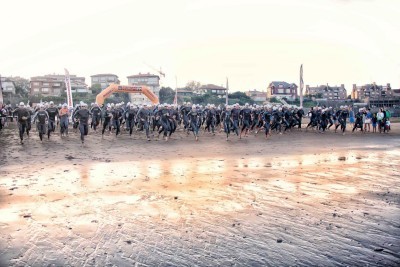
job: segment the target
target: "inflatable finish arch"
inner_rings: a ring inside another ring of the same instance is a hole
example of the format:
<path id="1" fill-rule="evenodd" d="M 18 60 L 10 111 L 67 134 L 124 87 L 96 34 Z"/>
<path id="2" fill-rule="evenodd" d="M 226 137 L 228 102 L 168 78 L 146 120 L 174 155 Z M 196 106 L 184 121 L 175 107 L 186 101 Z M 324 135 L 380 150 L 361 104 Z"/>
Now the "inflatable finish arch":
<path id="1" fill-rule="evenodd" d="M 107 88 L 100 92 L 96 97 L 96 103 L 100 105 L 104 104 L 105 99 L 109 97 L 112 93 L 116 93 L 120 92 L 127 93 L 141 93 L 145 95 L 154 105 L 159 104 L 159 100 L 157 96 L 151 91 L 149 87 L 141 85 L 133 85 L 129 86 L 114 84 L 110 84 Z"/>

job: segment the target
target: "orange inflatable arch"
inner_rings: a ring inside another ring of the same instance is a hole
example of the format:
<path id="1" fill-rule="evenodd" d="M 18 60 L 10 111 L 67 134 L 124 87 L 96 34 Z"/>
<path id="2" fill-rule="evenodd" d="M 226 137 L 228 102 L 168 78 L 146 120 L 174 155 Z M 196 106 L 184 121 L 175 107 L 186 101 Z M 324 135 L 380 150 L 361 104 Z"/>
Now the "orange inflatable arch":
<path id="1" fill-rule="evenodd" d="M 110 84 L 107 88 L 100 92 L 96 97 L 96 103 L 100 105 L 104 104 L 105 99 L 109 97 L 112 93 L 120 92 L 129 93 L 141 93 L 145 95 L 154 105 L 159 104 L 159 100 L 157 96 L 151 91 L 149 87 L 141 85 L 133 85 L 129 86 L 123 85 L 114 84 Z"/>

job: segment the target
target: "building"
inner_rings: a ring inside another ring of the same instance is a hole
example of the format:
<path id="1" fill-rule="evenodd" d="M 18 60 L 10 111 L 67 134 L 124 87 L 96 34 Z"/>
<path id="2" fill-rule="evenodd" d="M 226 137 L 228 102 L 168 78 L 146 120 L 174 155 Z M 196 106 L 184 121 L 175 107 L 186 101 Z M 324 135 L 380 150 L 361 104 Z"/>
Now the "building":
<path id="1" fill-rule="evenodd" d="M 292 83 L 290 84 L 286 82 L 280 81 L 273 81 L 268 85 L 267 92 L 267 98 L 277 97 L 282 98 L 286 98 L 293 101 L 294 100 L 298 97 L 297 88 L 298 88 L 296 84 Z"/>
<path id="2" fill-rule="evenodd" d="M 267 92 L 254 90 L 250 90 L 244 93 L 253 100 L 253 101 L 261 103 L 265 102 L 267 97 Z"/>
<path id="3" fill-rule="evenodd" d="M 62 93 L 66 91 L 65 79 L 65 75 L 48 74 L 50 75 L 31 77 L 30 86 L 30 90 L 31 95 L 56 96 L 61 96 Z M 71 89 L 72 93 L 91 93 L 88 86 L 85 82 L 85 77 L 78 77 L 75 75 L 70 75 Z"/>
<path id="4" fill-rule="evenodd" d="M 160 77 L 157 75 L 152 74 L 148 73 L 146 74 L 138 73 L 140 74 L 128 76 L 128 84 L 131 85 L 144 85 L 150 88 L 154 94 L 158 97 L 159 97 L 160 84 Z M 131 103 L 140 104 L 148 101 L 147 97 L 140 93 L 138 94 L 130 94 L 130 97 Z"/>
<path id="5" fill-rule="evenodd" d="M 214 95 L 220 97 L 225 97 L 227 88 L 220 86 L 219 86 L 212 84 L 206 84 L 208 85 L 203 85 L 198 88 L 195 93 L 195 94 L 200 95 L 209 94 Z"/>
<path id="6" fill-rule="evenodd" d="M 322 85 L 314 87 L 310 87 L 309 85 L 306 85 L 306 89 L 305 96 L 307 96 L 317 98 L 321 98 L 329 100 L 346 100 L 347 98 L 347 91 L 344 86 L 344 84 L 341 84 L 341 86 L 331 86 L 327 85 Z"/>
<path id="7" fill-rule="evenodd" d="M 106 89 L 111 83 L 120 84 L 120 82 L 117 75 L 113 74 L 97 74 L 91 76 L 91 85 L 92 87 L 97 84 L 99 84 L 102 90 Z"/>
<path id="8" fill-rule="evenodd" d="M 0 77 L 0 82 L 3 95 L 4 94 L 8 94 L 13 95 L 17 92 L 16 91 L 15 85 L 11 78 L 7 77 Z"/>
<path id="9" fill-rule="evenodd" d="M 178 88 L 177 91 L 177 95 L 180 97 L 192 97 L 194 95 L 193 91 L 186 88 Z"/>
<path id="10" fill-rule="evenodd" d="M 388 99 L 393 98 L 393 92 L 391 88 L 390 83 L 387 83 L 386 86 L 381 85 L 377 85 L 375 83 L 371 84 L 368 84 L 360 86 L 353 84 L 352 94 L 351 95 L 352 99 L 357 99 L 361 101 L 367 102 L 371 100 Z"/>

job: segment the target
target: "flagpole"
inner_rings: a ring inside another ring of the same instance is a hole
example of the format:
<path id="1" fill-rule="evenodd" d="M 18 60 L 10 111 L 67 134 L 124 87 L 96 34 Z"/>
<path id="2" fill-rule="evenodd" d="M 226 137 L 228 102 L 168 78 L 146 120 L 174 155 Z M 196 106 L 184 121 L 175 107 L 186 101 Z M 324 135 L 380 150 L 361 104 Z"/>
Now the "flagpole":
<path id="1" fill-rule="evenodd" d="M 65 70 L 65 81 L 67 97 L 67 104 L 69 109 L 73 108 L 73 102 L 72 93 L 70 77 L 69 72 L 67 69 L 63 69 Z"/>
<path id="2" fill-rule="evenodd" d="M 3 90 L 2 86 L 1 75 L 0 76 L 0 103 L 3 104 L 4 104 L 3 99 L 3 93 L 2 95 Z M 1 105 L 0 107 L 1 109 Z"/>
<path id="3" fill-rule="evenodd" d="M 178 84 L 177 83 L 177 76 L 175 76 L 176 86 L 175 90 L 174 105 L 175 105 L 179 104 L 176 102 L 178 102 L 177 95 Z"/>
<path id="4" fill-rule="evenodd" d="M 228 103 L 228 91 L 229 89 L 228 78 L 226 78 L 226 102 L 225 104 L 227 107 Z"/>
<path id="5" fill-rule="evenodd" d="M 300 71 L 300 107 L 303 107 L 303 89 L 304 85 L 303 76 L 303 64 L 301 64 Z"/>

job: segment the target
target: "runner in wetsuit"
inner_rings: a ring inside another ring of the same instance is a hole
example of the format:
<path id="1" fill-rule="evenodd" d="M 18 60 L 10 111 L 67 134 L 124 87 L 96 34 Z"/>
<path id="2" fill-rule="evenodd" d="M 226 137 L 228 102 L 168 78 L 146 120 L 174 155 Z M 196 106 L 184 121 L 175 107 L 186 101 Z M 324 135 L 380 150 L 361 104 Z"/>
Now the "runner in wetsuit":
<path id="1" fill-rule="evenodd" d="M 121 110 L 119 104 L 117 104 L 111 112 L 112 112 L 112 125 L 116 131 L 116 137 L 120 132 L 120 125 L 121 121 L 120 121 L 123 114 L 122 115 Z"/>
<path id="2" fill-rule="evenodd" d="M 144 104 L 142 108 L 139 110 L 137 115 L 138 119 L 143 126 L 144 129 L 146 133 L 147 141 L 150 141 L 150 133 L 149 129 L 150 125 L 149 124 L 151 117 L 151 112 L 147 104 Z"/>
<path id="3" fill-rule="evenodd" d="M 125 115 L 126 127 L 129 132 L 130 137 L 131 136 L 133 131 L 133 129 L 135 125 L 135 121 L 136 113 L 137 113 L 135 109 L 133 104 L 130 104 L 129 108 L 125 113 Z"/>
<path id="4" fill-rule="evenodd" d="M 23 144 L 23 135 L 28 125 L 27 119 L 28 120 L 30 116 L 30 114 L 28 110 L 23 102 L 20 102 L 19 107 L 13 111 L 13 114 L 16 114 L 17 118 L 18 127 L 19 129 L 20 143 Z"/>
<path id="5" fill-rule="evenodd" d="M 362 132 L 364 132 L 363 127 L 363 110 L 361 107 L 357 113 L 356 113 L 355 117 L 355 121 L 352 131 L 353 132 L 358 128 L 360 128 Z"/>
<path id="6" fill-rule="evenodd" d="M 222 112 L 222 114 L 221 116 L 223 121 L 224 127 L 224 131 L 226 135 L 226 141 L 228 141 L 232 126 L 233 126 L 232 117 L 232 109 L 230 105 L 226 106 L 226 110 Z"/>
<path id="7" fill-rule="evenodd" d="M 240 113 L 239 104 L 236 103 L 234 106 L 234 107 L 231 112 L 232 114 L 231 116 L 233 125 L 232 130 L 233 131 L 235 132 L 238 137 L 239 135 L 239 123 Z"/>
<path id="8" fill-rule="evenodd" d="M 198 141 L 199 128 L 201 124 L 201 117 L 200 113 L 197 109 L 195 105 L 194 106 L 193 104 L 192 109 L 188 114 L 191 130 L 192 130 L 195 137 L 196 141 Z"/>
<path id="9" fill-rule="evenodd" d="M 216 110 L 214 105 L 210 105 L 209 109 L 206 112 L 206 125 L 205 130 L 209 132 L 211 127 L 212 134 L 215 135 L 215 131 L 216 117 Z"/>
<path id="10" fill-rule="evenodd" d="M 267 105 L 262 115 L 262 119 L 264 122 L 265 138 L 267 138 L 271 135 L 270 133 L 271 123 L 272 113 L 271 106 L 269 106 Z"/>
<path id="11" fill-rule="evenodd" d="M 105 130 L 107 127 L 109 128 L 111 124 L 112 113 L 111 112 L 111 106 L 109 105 L 108 104 L 104 112 L 102 118 L 103 116 L 103 123 L 102 134 L 102 138 L 104 135 Z"/>
<path id="12" fill-rule="evenodd" d="M 46 110 L 49 116 L 48 129 L 47 136 L 48 134 L 48 139 L 50 138 L 50 134 L 55 131 L 56 123 L 56 116 L 57 118 L 59 114 L 58 112 L 58 108 L 54 106 L 54 102 L 52 101 L 50 101 L 49 105 L 50 105 Z"/>
<path id="13" fill-rule="evenodd" d="M 95 132 L 96 130 L 97 132 L 97 127 L 100 123 L 101 115 L 102 110 L 101 109 L 98 105 L 97 103 L 94 103 L 92 108 L 90 112 L 92 113 L 91 128 L 93 128 Z"/>
<path id="14" fill-rule="evenodd" d="M 42 141 L 43 139 L 43 135 L 47 134 L 46 133 L 46 120 L 47 122 L 49 121 L 49 117 L 47 111 L 45 111 L 45 109 L 44 105 L 38 105 L 39 109 L 35 114 L 33 118 L 33 120 L 34 124 L 37 119 L 37 128 L 40 140 Z"/>
<path id="15" fill-rule="evenodd" d="M 239 138 L 241 139 L 243 131 L 245 130 L 245 137 L 250 129 L 251 121 L 251 114 L 252 112 L 250 108 L 248 103 L 246 103 L 244 108 L 240 111 L 240 115 L 242 119 L 243 125 L 240 134 Z"/>
<path id="16" fill-rule="evenodd" d="M 89 126 L 88 125 L 90 115 L 91 115 L 89 110 L 87 109 L 88 105 L 86 103 L 82 103 L 84 104 L 81 104 L 81 109 L 76 112 L 74 116 L 75 118 L 79 120 L 79 128 L 81 136 L 81 141 L 83 145 L 84 143 L 84 135 L 85 137 L 88 133 Z"/>

